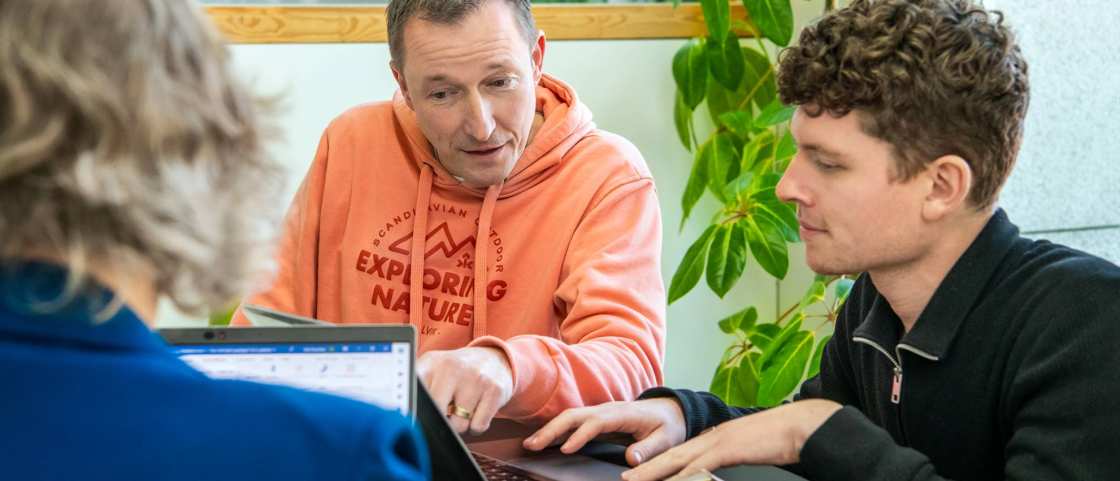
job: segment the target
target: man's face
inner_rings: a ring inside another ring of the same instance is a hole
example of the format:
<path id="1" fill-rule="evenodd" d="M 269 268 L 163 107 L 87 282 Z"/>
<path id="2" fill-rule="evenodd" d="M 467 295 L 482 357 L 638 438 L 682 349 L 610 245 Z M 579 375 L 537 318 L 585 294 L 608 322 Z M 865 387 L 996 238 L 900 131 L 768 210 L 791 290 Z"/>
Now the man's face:
<path id="1" fill-rule="evenodd" d="M 922 204 L 929 191 L 919 176 L 907 181 L 893 180 L 893 159 L 891 145 L 868 135 L 861 129 L 858 110 L 837 119 L 826 113 L 814 118 L 798 108 L 790 129 L 800 149 L 777 186 L 777 194 L 783 200 L 796 203 L 800 225 L 800 236 L 806 247 L 807 262 L 811 269 L 821 274 L 843 274 L 889 270 L 909 265 L 928 251 L 928 235 L 922 221 Z"/>
<path id="2" fill-rule="evenodd" d="M 471 187 L 482 188 L 502 182 L 509 174 L 528 144 L 536 110 L 536 87 L 540 78 L 544 47 L 543 36 L 539 36 L 530 50 L 509 6 L 504 1 L 491 0 L 455 25 L 438 24 L 415 18 L 408 20 L 403 33 L 403 71 L 393 66 L 394 75 L 409 106 L 415 111 L 420 128 L 434 149 L 438 160 L 449 172 Z"/>

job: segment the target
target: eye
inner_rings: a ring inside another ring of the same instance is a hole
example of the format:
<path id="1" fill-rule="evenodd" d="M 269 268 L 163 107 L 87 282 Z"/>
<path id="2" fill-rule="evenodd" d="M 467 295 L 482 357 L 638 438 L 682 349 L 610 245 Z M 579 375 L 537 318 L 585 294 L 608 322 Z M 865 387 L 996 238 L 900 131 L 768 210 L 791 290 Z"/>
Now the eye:
<path id="1" fill-rule="evenodd" d="M 825 172 L 838 170 L 841 169 L 841 166 L 837 164 L 831 162 L 818 156 L 810 156 L 810 159 L 815 166 L 820 170 Z"/>
<path id="2" fill-rule="evenodd" d="M 445 101 L 450 99 L 455 93 L 454 89 L 448 89 L 441 89 L 432 91 L 428 94 L 428 98 L 434 101 L 439 102 Z"/>
<path id="3" fill-rule="evenodd" d="M 505 77 L 496 79 L 489 83 L 491 86 L 496 88 L 505 89 L 514 87 L 516 84 L 516 79 L 512 77 Z"/>

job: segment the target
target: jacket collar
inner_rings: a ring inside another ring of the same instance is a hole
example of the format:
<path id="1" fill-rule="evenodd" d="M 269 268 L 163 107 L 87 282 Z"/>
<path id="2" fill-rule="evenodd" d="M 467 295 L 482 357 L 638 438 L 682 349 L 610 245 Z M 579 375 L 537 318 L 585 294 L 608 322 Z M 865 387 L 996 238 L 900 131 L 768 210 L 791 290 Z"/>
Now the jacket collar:
<path id="1" fill-rule="evenodd" d="M 123 305 L 113 311 L 115 295 L 105 287 L 90 283 L 89 287 L 81 289 L 68 300 L 62 301 L 69 272 L 60 266 L 43 262 L 0 260 L 0 337 L 15 339 L 42 345 L 73 345 L 100 350 L 148 351 L 168 352 L 164 344 L 131 309 Z M 106 319 L 103 313 L 111 313 Z"/>
<path id="2" fill-rule="evenodd" d="M 885 298 L 877 292 L 871 308 L 860 326 L 853 331 L 853 337 L 864 337 L 872 340 L 884 347 L 897 346 L 934 361 L 944 358 L 960 327 L 982 295 L 986 293 L 986 287 L 1018 237 L 1019 229 L 1011 223 L 1003 209 L 997 209 L 977 237 L 957 261 L 939 285 L 912 329 L 899 340 L 900 322 Z"/>

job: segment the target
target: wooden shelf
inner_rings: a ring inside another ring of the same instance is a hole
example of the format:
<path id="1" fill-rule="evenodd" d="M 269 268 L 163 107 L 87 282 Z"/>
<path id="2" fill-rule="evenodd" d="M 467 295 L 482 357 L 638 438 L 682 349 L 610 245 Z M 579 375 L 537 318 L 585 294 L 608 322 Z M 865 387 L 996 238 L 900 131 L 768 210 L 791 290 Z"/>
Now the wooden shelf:
<path id="1" fill-rule="evenodd" d="M 370 43 L 387 41 L 384 6 L 362 7 L 228 7 L 210 6 L 205 9 L 217 27 L 234 43 Z M 537 25 L 549 40 L 596 40 L 686 38 L 705 35 L 707 31 L 699 4 L 682 4 L 675 9 L 669 4 L 644 4 L 634 5 L 604 4 L 600 5 L 534 5 L 533 10 Z M 734 4 L 731 11 L 732 18 L 745 19 L 747 14 L 741 4 Z"/>

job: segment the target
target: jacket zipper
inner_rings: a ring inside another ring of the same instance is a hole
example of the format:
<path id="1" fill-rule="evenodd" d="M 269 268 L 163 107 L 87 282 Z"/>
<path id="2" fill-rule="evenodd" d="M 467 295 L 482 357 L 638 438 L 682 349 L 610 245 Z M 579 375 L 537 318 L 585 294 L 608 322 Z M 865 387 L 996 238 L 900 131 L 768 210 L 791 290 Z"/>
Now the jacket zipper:
<path id="1" fill-rule="evenodd" d="M 866 337 L 851 336 L 853 341 L 869 345 L 877 351 L 883 353 L 894 366 L 894 375 L 890 383 L 890 404 L 896 405 L 895 412 L 897 416 L 898 428 L 899 433 L 902 437 L 903 444 L 909 443 L 906 433 L 906 425 L 903 421 L 903 364 L 902 349 L 910 351 L 924 358 L 936 361 L 936 356 L 906 344 L 898 344 L 895 348 L 895 355 L 891 355 L 882 346 Z"/>
<path id="2" fill-rule="evenodd" d="M 940 358 L 907 344 L 900 343 L 895 347 L 896 356 L 892 356 L 887 350 L 875 342 L 867 338 L 853 336 L 853 341 L 868 345 L 876 349 L 888 358 L 894 367 L 893 374 L 890 399 L 893 404 L 900 405 L 903 374 L 901 362 L 901 351 L 905 350 L 926 359 L 937 362 Z"/>
<path id="3" fill-rule="evenodd" d="M 891 394 L 890 399 L 892 403 L 896 405 L 900 403 L 901 388 L 902 380 L 902 372 L 900 367 L 894 367 L 894 374 L 892 383 Z"/>
<path id="4" fill-rule="evenodd" d="M 869 345 L 886 356 L 893 366 L 893 376 L 891 388 L 891 395 L 890 399 L 893 404 L 900 405 L 903 374 L 900 357 L 897 358 L 893 356 L 884 348 L 870 339 L 859 337 L 853 337 L 853 341 Z"/>

